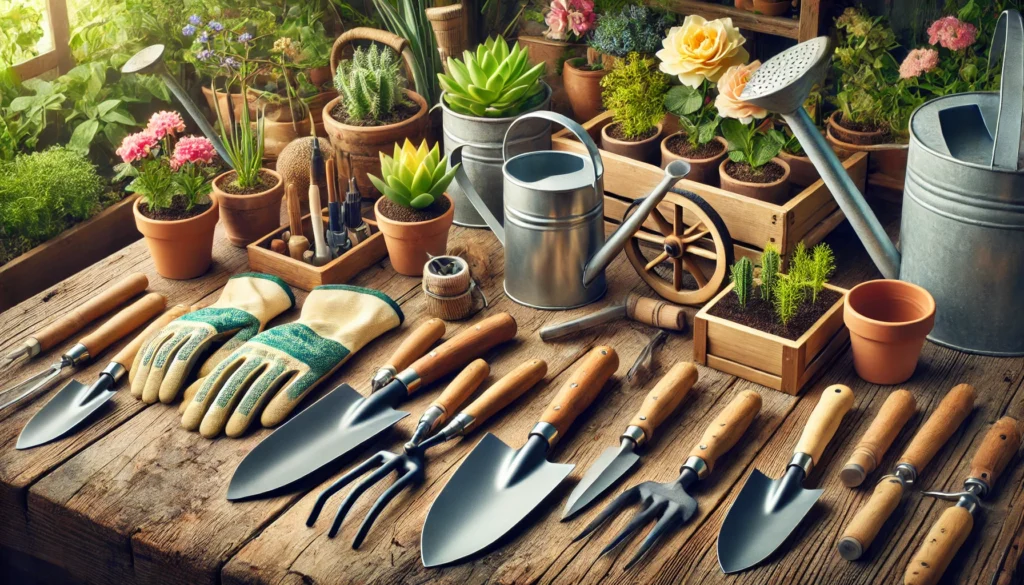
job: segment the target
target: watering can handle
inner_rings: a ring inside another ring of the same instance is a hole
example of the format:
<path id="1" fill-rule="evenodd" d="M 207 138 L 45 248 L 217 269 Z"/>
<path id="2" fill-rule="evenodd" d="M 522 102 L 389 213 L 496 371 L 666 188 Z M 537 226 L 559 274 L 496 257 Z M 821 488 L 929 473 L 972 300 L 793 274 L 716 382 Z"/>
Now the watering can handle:
<path id="1" fill-rule="evenodd" d="M 565 116 L 551 111 L 541 110 L 521 115 L 508 126 L 503 142 L 503 160 L 507 161 L 509 157 L 508 148 L 510 136 L 512 136 L 513 130 L 518 123 L 524 120 L 533 118 L 538 119 L 544 119 L 559 124 L 574 134 L 587 150 L 593 164 L 595 175 L 593 185 L 597 185 L 599 178 L 603 176 L 603 163 L 598 148 L 591 138 L 589 134 L 581 125 Z"/>
<path id="2" fill-rule="evenodd" d="M 1003 62 L 1001 75 L 999 108 L 991 162 L 991 168 L 1012 171 L 1017 171 L 1022 139 L 1022 122 L 1024 122 L 1024 73 L 1024 22 L 1019 12 L 1015 10 L 1006 10 L 999 17 L 992 43 L 989 59 L 990 69 L 1001 53 Z"/>
<path id="3" fill-rule="evenodd" d="M 449 154 L 449 163 L 452 167 L 459 165 L 455 175 L 456 182 L 472 205 L 504 247 L 505 243 L 504 227 L 501 221 L 497 219 L 475 189 L 462 164 L 462 150 L 467 145 L 460 145 Z"/>

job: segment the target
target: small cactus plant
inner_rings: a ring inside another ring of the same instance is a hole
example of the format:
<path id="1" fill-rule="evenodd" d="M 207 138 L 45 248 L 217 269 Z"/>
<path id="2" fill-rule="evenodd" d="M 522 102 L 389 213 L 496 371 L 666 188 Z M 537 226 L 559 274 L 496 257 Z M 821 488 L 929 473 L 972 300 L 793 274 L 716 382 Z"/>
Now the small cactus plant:
<path id="1" fill-rule="evenodd" d="M 774 245 L 770 243 L 766 245 L 761 257 L 761 273 L 760 277 L 761 283 L 759 288 L 761 299 L 769 302 L 773 301 L 774 291 L 779 279 L 779 273 L 781 261 L 780 253 Z"/>
<path id="2" fill-rule="evenodd" d="M 796 314 L 805 298 L 804 291 L 804 285 L 790 275 L 784 275 L 780 277 L 774 291 L 774 307 L 776 316 L 782 325 L 786 326 Z"/>
<path id="3" fill-rule="evenodd" d="M 732 266 L 731 271 L 732 278 L 734 285 L 734 291 L 737 297 L 740 306 L 745 308 L 753 290 L 753 263 L 747 258 L 742 258 Z"/>
<path id="4" fill-rule="evenodd" d="M 367 49 L 360 48 L 356 49 L 351 59 L 339 63 L 334 79 L 335 87 L 341 96 L 341 102 L 350 120 L 366 122 L 370 121 L 381 122 L 391 114 L 398 106 L 411 103 L 404 93 L 406 81 L 400 70 L 400 63 L 395 52 L 389 48 L 372 45 Z"/>

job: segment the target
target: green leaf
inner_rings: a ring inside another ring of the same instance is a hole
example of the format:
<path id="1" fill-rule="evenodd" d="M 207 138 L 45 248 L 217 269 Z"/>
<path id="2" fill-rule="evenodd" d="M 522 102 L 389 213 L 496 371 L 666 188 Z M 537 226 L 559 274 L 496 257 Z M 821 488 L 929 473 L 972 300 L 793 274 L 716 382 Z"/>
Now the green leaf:
<path id="1" fill-rule="evenodd" d="M 698 140 L 700 144 L 706 144 L 713 140 L 717 134 L 720 119 L 716 117 L 714 120 L 705 123 L 700 126 L 698 133 Z"/>
<path id="2" fill-rule="evenodd" d="M 671 88 L 666 95 L 664 102 L 666 110 L 678 116 L 687 116 L 699 110 L 703 104 L 705 98 L 700 93 L 698 89 L 685 85 L 679 85 Z"/>
<path id="3" fill-rule="evenodd" d="M 99 116 L 101 117 L 118 107 L 122 103 L 121 100 L 115 99 L 110 99 L 102 102 L 97 106 L 97 111 Z"/>
<path id="4" fill-rule="evenodd" d="M 134 126 L 138 123 L 134 119 L 128 112 L 120 110 L 113 110 L 104 115 L 101 115 L 100 120 L 109 124 L 117 124 L 127 126 Z"/>
<path id="5" fill-rule="evenodd" d="M 409 206 L 415 209 L 422 209 L 427 207 L 434 202 L 434 198 L 431 194 L 427 193 L 422 193 L 413 199 L 409 202 Z"/>
<path id="6" fill-rule="evenodd" d="M 721 126 L 723 136 L 725 137 L 729 144 L 730 151 L 739 150 L 744 151 L 748 150 L 750 135 L 748 126 L 743 124 L 738 120 L 729 118 L 722 121 Z"/>
<path id="7" fill-rule="evenodd" d="M 99 120 L 87 120 L 78 125 L 73 131 L 68 143 L 69 148 L 83 155 L 87 155 L 89 151 L 91 144 L 99 128 L 100 124 Z"/>
<path id="8" fill-rule="evenodd" d="M 732 161 L 738 163 L 747 163 L 747 157 L 743 151 L 736 150 L 728 151 L 728 158 Z"/>

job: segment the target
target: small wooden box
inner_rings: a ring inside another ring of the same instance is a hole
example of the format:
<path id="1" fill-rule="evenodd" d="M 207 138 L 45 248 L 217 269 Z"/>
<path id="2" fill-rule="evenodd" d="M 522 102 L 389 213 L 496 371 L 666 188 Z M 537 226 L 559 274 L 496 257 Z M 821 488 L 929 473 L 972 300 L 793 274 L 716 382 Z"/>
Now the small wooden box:
<path id="1" fill-rule="evenodd" d="M 732 375 L 796 396 L 822 367 L 832 360 L 849 342 L 849 333 L 843 321 L 843 297 L 838 301 L 796 341 L 777 336 L 709 314 L 710 309 L 734 289 L 730 284 L 699 311 L 693 320 L 694 361 Z M 826 284 L 826 288 L 844 294 L 846 290 Z"/>
<path id="2" fill-rule="evenodd" d="M 289 229 L 287 225 L 281 227 L 247 246 L 248 261 L 251 270 L 275 275 L 292 285 L 307 291 L 324 284 L 342 284 L 347 282 L 360 272 L 379 262 L 387 256 L 387 251 L 383 237 L 374 221 L 368 218 L 363 218 L 370 227 L 372 235 L 364 241 L 354 246 L 346 253 L 320 267 L 274 252 L 270 248 L 270 242 Z M 303 234 L 313 243 L 310 214 L 302 217 Z M 324 225 L 328 224 L 328 216 L 326 210 L 322 210 Z"/>

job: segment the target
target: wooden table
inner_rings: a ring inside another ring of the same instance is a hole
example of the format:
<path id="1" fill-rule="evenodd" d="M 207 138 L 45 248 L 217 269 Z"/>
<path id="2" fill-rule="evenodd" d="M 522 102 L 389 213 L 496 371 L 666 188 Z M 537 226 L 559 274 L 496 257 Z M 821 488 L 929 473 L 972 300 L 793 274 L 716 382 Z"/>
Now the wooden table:
<path id="1" fill-rule="evenodd" d="M 878 471 L 861 490 L 842 487 L 837 473 L 892 388 L 872 386 L 857 380 L 847 351 L 798 399 L 702 367 L 696 389 L 647 447 L 642 467 L 619 490 L 644 479 L 671 480 L 704 427 L 735 394 L 750 387 L 762 393 L 764 405 L 747 436 L 699 487 L 697 516 L 631 572 L 623 575 L 622 565 L 640 541 L 599 560 L 596 553 L 624 522 L 622 518 L 591 541 L 570 542 L 596 511 L 592 509 L 568 524 L 558 522 L 564 499 L 598 453 L 614 444 L 649 388 L 628 389 L 623 376 L 653 331 L 627 321 L 547 345 L 538 340 L 538 328 L 597 307 L 560 314 L 533 310 L 512 303 L 501 293 L 501 248 L 488 232 L 456 229 L 451 242 L 490 262 L 482 284 L 492 304 L 488 312 L 509 311 L 519 322 L 519 340 L 492 353 L 492 376 L 500 376 L 529 357 L 543 357 L 550 366 L 545 383 L 494 420 L 487 430 L 518 446 L 577 359 L 598 342 L 616 347 L 622 362 L 615 378 L 552 453 L 554 460 L 578 464 L 571 477 L 526 528 L 488 555 L 455 567 L 427 570 L 420 565 L 419 534 L 428 506 L 480 434 L 437 450 L 423 487 L 403 493 L 380 518 L 360 551 L 349 547 L 357 525 L 380 488 L 362 498 L 337 539 L 326 538 L 331 512 L 310 529 L 304 524 L 319 488 L 259 501 L 229 503 L 224 497 L 228 481 L 239 460 L 269 432 L 261 429 L 242 438 L 210 441 L 180 429 L 177 405 L 143 405 L 122 390 L 101 419 L 79 434 L 26 452 L 13 449 L 19 431 L 46 400 L 38 399 L 0 419 L 0 569 L 6 583 L 188 584 L 411 583 L 638 583 L 861 584 L 898 583 L 923 534 L 948 504 L 913 494 L 861 563 L 844 562 L 834 550 L 839 533 L 868 496 Z M 755 467 L 772 476 L 781 476 L 803 424 L 825 386 L 839 382 L 852 386 L 857 400 L 808 482 L 825 488 L 824 496 L 780 553 L 758 569 L 727 578 L 718 570 L 715 543 L 722 519 L 745 478 Z M 978 389 L 976 410 L 920 478 L 921 486 L 958 490 L 967 474 L 969 459 L 990 423 L 1005 414 L 1024 419 L 1024 360 L 972 356 L 928 344 L 919 371 L 907 385 L 917 398 L 920 411 L 902 432 L 881 466 L 887 471 L 925 417 L 954 383 L 969 382 Z M 221 233 L 216 242 L 214 267 L 204 278 L 171 282 L 156 276 L 142 241 L 0 315 L 0 352 L 127 273 L 138 270 L 150 275 L 151 289 L 166 294 L 173 304 L 214 300 L 229 275 L 247 269 L 244 251 L 229 246 Z M 987 501 L 981 520 L 947 573 L 946 583 L 1014 583 L 1024 540 L 1024 465 L 1016 459 Z M 385 263 L 361 274 L 354 283 L 382 290 L 401 303 L 408 322 L 358 354 L 324 389 L 346 379 L 365 392 L 371 374 L 411 328 L 426 319 L 418 279 L 397 276 Z M 841 269 L 834 282 L 845 287 L 878 275 L 846 225 L 831 236 Z M 621 255 L 609 269 L 609 304 L 632 290 L 651 294 Z M 673 334 L 660 356 L 659 372 L 692 355 L 691 338 Z M 373 449 L 399 447 L 418 416 L 412 416 L 373 445 Z M 3 385 L 48 363 L 68 345 L 0 376 Z M 418 414 L 436 393 L 428 390 L 405 406 Z M 93 380 L 106 360 L 77 372 L 79 380 Z M 294 310 L 278 320 L 286 323 L 298 313 Z M 449 335 L 466 325 L 452 322 Z"/>

